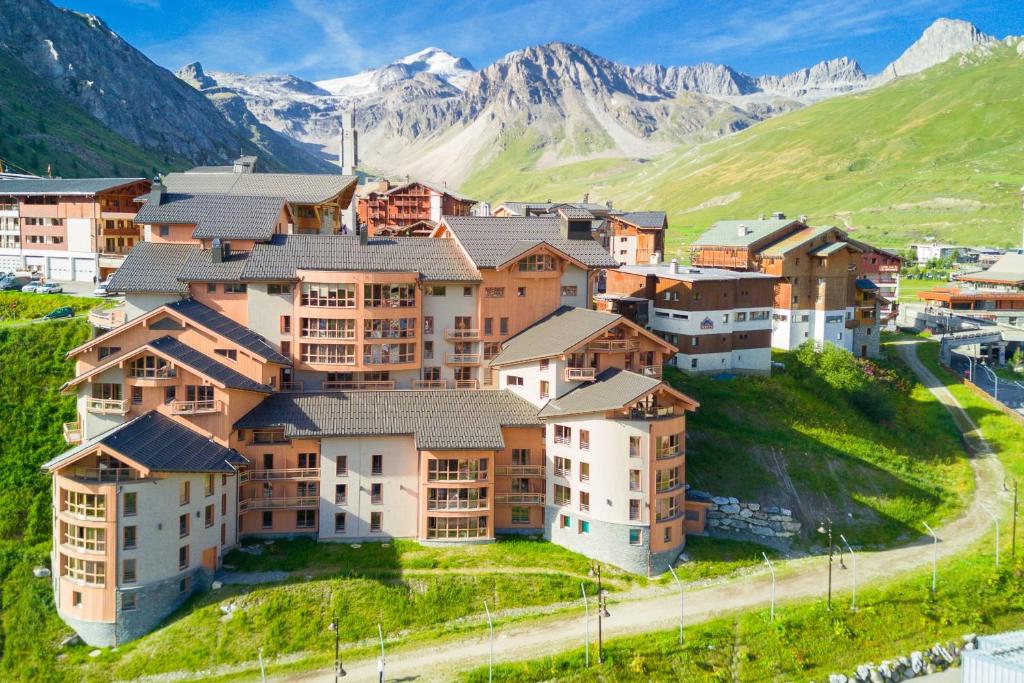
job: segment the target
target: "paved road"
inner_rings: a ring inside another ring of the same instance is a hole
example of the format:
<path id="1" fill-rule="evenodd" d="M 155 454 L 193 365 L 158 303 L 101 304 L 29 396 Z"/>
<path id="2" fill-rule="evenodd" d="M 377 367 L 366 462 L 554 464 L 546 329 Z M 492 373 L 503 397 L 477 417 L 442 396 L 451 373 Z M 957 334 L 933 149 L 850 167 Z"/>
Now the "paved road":
<path id="1" fill-rule="evenodd" d="M 1000 500 L 1004 513 L 1008 497 L 1002 490 L 1002 468 L 978 429 L 949 392 L 916 358 L 913 341 L 899 345 L 900 354 L 921 380 L 952 415 L 976 455 L 971 461 L 976 483 L 975 497 L 965 514 L 938 529 L 940 558 L 950 557 L 964 551 L 990 530 L 991 522 L 982 509 L 982 501 Z M 388 681 L 451 681 L 453 672 L 487 663 L 488 641 L 482 636 L 444 642 L 444 647 L 424 647 L 397 652 L 388 658 L 386 672 Z M 562 618 L 541 625 L 526 623 L 498 626 L 495 633 L 495 661 L 502 662 L 534 658 L 581 646 L 584 641 L 584 622 L 582 606 L 577 616 Z M 767 609 L 771 583 L 766 570 L 705 588 L 696 588 L 686 593 L 685 617 L 688 624 L 704 621 L 736 609 Z M 673 627 L 678 624 L 679 595 L 667 593 L 657 596 L 610 604 L 611 617 L 605 620 L 604 629 L 606 639 Z M 858 584 L 885 581 L 931 564 L 930 539 L 922 538 L 908 546 L 889 550 L 858 553 Z M 777 584 L 778 609 L 784 610 L 787 601 L 824 597 L 828 566 L 820 556 L 786 562 Z M 373 681 L 378 676 L 376 659 L 346 662 L 349 681 Z M 833 570 L 834 590 L 844 592 L 851 588 L 851 571 Z M 301 680 L 333 682 L 333 673 L 321 671 L 306 676 Z"/>
<path id="2" fill-rule="evenodd" d="M 1020 384 L 1008 381 L 1002 378 L 992 378 L 994 374 L 975 362 L 973 383 L 990 395 L 995 396 L 995 385 L 998 380 L 998 398 L 1000 402 L 1024 414 L 1024 377 L 1020 380 Z M 954 352 L 951 356 L 951 367 L 965 377 L 969 377 L 971 364 L 969 358 L 962 354 Z"/>

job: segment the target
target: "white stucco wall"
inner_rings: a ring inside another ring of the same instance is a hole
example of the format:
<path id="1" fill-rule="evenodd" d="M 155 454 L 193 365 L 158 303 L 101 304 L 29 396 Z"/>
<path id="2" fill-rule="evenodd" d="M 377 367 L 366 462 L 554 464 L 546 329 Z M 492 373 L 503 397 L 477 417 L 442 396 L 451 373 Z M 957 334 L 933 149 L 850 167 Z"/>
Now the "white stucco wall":
<path id="1" fill-rule="evenodd" d="M 93 219 L 85 218 L 66 218 L 67 238 L 67 250 L 73 252 L 89 252 L 96 251 L 92 241 L 92 236 L 94 232 L 94 223 Z"/>

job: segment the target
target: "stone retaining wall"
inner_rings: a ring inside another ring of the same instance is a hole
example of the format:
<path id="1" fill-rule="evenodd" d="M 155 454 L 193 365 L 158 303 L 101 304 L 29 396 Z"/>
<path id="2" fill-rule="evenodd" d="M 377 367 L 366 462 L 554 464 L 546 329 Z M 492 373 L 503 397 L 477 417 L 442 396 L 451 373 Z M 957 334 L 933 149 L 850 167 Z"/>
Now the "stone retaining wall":
<path id="1" fill-rule="evenodd" d="M 765 540 L 778 539 L 786 541 L 799 534 L 803 524 L 796 520 L 790 509 L 752 502 L 742 502 L 733 497 L 707 496 L 712 502 L 706 513 L 706 526 L 709 534 L 728 534 L 747 537 L 758 537 Z"/>

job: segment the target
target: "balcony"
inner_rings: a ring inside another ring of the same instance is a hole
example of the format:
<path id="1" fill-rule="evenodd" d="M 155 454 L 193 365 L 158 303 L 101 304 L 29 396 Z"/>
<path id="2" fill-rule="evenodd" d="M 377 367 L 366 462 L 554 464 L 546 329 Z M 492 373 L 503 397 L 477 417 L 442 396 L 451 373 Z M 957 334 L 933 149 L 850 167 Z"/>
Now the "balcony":
<path id="1" fill-rule="evenodd" d="M 580 381 L 594 381 L 597 369 L 590 367 L 578 368 L 576 367 L 565 367 L 565 381 L 569 382 Z"/>
<path id="2" fill-rule="evenodd" d="M 635 350 L 639 348 L 639 341 L 630 339 L 605 339 L 591 342 L 587 347 L 588 351 L 597 352 L 609 352 L 614 353 Z"/>
<path id="3" fill-rule="evenodd" d="M 445 353 L 445 364 L 450 365 L 466 366 L 473 365 L 480 365 L 481 361 L 481 354 L 477 353 L 472 353 L 468 354 L 462 353 Z"/>
<path id="4" fill-rule="evenodd" d="M 641 369 L 641 373 L 645 376 L 660 379 L 662 378 L 662 365 L 652 365 L 650 366 L 646 366 Z"/>
<path id="5" fill-rule="evenodd" d="M 500 504 L 523 505 L 543 505 L 545 500 L 545 493 L 530 493 L 512 492 L 510 493 L 496 493 L 494 497 L 495 503 Z"/>
<path id="6" fill-rule="evenodd" d="M 474 390 L 478 388 L 478 384 L 477 380 L 455 380 L 455 389 L 460 390 Z"/>
<path id="7" fill-rule="evenodd" d="M 138 471 L 128 467 L 116 467 L 114 468 L 74 468 L 72 471 L 73 478 L 82 481 L 92 483 L 114 483 L 126 481 L 132 481 L 140 479 L 140 475 Z"/>
<path id="8" fill-rule="evenodd" d="M 240 475 L 239 483 L 245 483 L 249 481 L 269 481 L 293 479 L 315 479 L 319 478 L 319 469 L 315 468 L 281 468 L 279 469 L 255 470 L 243 471 Z"/>
<path id="9" fill-rule="evenodd" d="M 670 406 L 664 407 L 655 407 L 647 408 L 640 406 L 636 406 L 628 410 L 629 419 L 655 419 L 667 417 L 671 417 L 674 413 L 674 409 Z"/>
<path id="10" fill-rule="evenodd" d="M 221 402 L 217 400 L 200 400 L 196 401 L 172 401 L 172 414 L 179 415 L 184 415 L 207 414 L 220 412 L 221 408 Z"/>
<path id="11" fill-rule="evenodd" d="M 428 472 L 427 483 L 456 482 L 486 482 L 488 479 L 488 470 L 478 470 Z"/>
<path id="12" fill-rule="evenodd" d="M 413 380 L 412 384 L 412 388 L 417 390 L 440 389 L 447 389 L 447 380 Z"/>
<path id="13" fill-rule="evenodd" d="M 391 380 L 382 380 L 380 381 L 328 381 L 322 382 L 321 386 L 322 390 L 327 391 L 364 390 L 391 390 L 395 389 L 395 381 Z"/>
<path id="14" fill-rule="evenodd" d="M 98 329 L 109 330 L 119 327 L 125 324 L 126 320 L 126 311 L 122 306 L 115 308 L 96 308 L 91 310 L 88 315 L 88 320 L 89 324 Z"/>
<path id="15" fill-rule="evenodd" d="M 480 338 L 480 329 L 446 329 L 444 335 L 447 340 L 460 341 L 478 341 Z"/>
<path id="16" fill-rule="evenodd" d="M 523 477 L 545 477 L 545 469 L 544 465 L 511 465 L 507 466 L 496 466 L 496 475 L 500 476 Z"/>
<path id="17" fill-rule="evenodd" d="M 479 511 L 489 509 L 488 499 L 474 499 L 427 500 L 427 511 Z"/>
<path id="18" fill-rule="evenodd" d="M 130 367 L 128 375 L 131 379 L 138 380 L 161 380 L 176 379 L 177 376 L 175 368 L 167 366 L 152 368 L 138 368 Z"/>
<path id="19" fill-rule="evenodd" d="M 292 381 L 290 382 L 280 382 L 280 392 L 302 392 L 305 384 L 301 381 Z"/>
<path id="20" fill-rule="evenodd" d="M 239 512 L 244 512 L 260 510 L 289 509 L 293 509 L 314 508 L 318 506 L 319 496 L 303 496 L 299 497 L 260 497 L 244 499 L 239 501 Z"/>
<path id="21" fill-rule="evenodd" d="M 683 451 L 677 446 L 669 446 L 665 447 L 659 447 L 656 451 L 656 460 L 663 460 L 675 458 L 683 455 Z"/>
<path id="22" fill-rule="evenodd" d="M 567 479 L 571 479 L 571 468 L 563 468 L 555 467 L 553 471 L 554 475 L 560 477 Z"/>
<path id="23" fill-rule="evenodd" d="M 129 401 L 126 399 L 118 399 L 86 398 L 86 410 L 91 413 L 96 414 L 113 414 L 126 415 L 129 409 Z"/>
<path id="24" fill-rule="evenodd" d="M 68 422 L 63 424 L 63 433 L 66 443 L 70 445 L 76 445 L 81 443 L 83 439 L 83 436 L 80 422 L 76 421 L 74 422 Z"/>

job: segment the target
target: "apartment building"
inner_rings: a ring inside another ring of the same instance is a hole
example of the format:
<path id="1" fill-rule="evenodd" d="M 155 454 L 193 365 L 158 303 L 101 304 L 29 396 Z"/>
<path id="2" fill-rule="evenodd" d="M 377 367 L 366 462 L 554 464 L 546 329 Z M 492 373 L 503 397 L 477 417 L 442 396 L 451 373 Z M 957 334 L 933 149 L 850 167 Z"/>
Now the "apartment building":
<path id="1" fill-rule="evenodd" d="M 476 201 L 449 189 L 421 181 L 415 181 L 394 185 L 385 179 L 369 182 L 357 192 L 357 208 L 359 224 L 368 226 L 369 235 L 412 236 L 428 236 L 443 216 L 469 216 Z"/>
<path id="2" fill-rule="evenodd" d="M 675 260 L 667 264 L 642 266 L 625 266 L 607 272 L 606 291 L 595 298 L 599 309 L 619 313 L 654 332 L 678 349 L 671 362 L 686 372 L 725 372 L 770 373 L 774 289 L 780 278 L 756 272 L 681 266 Z"/>
<path id="3" fill-rule="evenodd" d="M 603 228 L 604 238 L 611 254 L 620 265 L 637 265 L 656 264 L 662 261 L 665 251 L 665 236 L 668 226 L 666 214 L 660 211 L 646 211 L 644 212 L 612 213 L 606 217 Z"/>
<path id="4" fill-rule="evenodd" d="M 904 259 L 894 251 L 874 247 L 863 242 L 848 238 L 850 242 L 862 250 L 858 271 L 858 278 L 869 280 L 878 286 L 879 308 L 879 323 L 885 325 L 895 320 L 899 312 L 900 274 Z"/>
<path id="5" fill-rule="evenodd" d="M 775 214 L 769 218 L 717 222 L 691 245 L 691 261 L 696 266 L 760 272 L 780 278 L 774 295 L 772 347 L 792 350 L 809 341 L 819 348 L 827 342 L 851 352 L 876 349 L 879 330 L 879 300 L 876 285 L 858 276 L 862 248 L 848 239 L 846 232 L 834 227 L 812 227 L 802 220 L 787 219 L 784 214 Z"/>
<path id="6" fill-rule="evenodd" d="M 133 220 L 138 208 L 135 198 L 149 191 L 150 181 L 139 178 L 54 179 L 48 178 L 2 178 L 0 182 L 0 271 L 31 270 L 51 280 L 88 282 L 103 278 L 120 266 L 124 256 L 142 237 Z"/>

